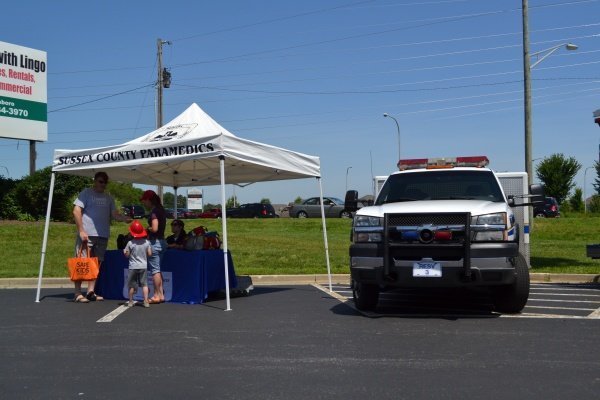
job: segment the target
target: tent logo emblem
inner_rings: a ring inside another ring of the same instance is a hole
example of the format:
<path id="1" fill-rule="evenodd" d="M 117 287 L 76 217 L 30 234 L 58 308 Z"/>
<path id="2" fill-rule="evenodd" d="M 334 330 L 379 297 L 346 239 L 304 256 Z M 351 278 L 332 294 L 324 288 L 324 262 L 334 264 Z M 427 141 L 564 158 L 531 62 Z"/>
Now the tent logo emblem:
<path id="1" fill-rule="evenodd" d="M 143 142 L 158 142 L 165 141 L 178 140 L 182 139 L 190 133 L 198 124 L 196 122 L 191 124 L 183 124 L 171 126 L 166 126 L 161 128 L 157 130 L 146 138 Z"/>

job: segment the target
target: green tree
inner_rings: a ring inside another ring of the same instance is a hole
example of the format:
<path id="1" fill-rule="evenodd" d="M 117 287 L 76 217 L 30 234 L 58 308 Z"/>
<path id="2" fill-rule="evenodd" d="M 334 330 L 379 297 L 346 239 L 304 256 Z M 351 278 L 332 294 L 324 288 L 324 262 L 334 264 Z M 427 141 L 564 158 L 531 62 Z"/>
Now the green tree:
<path id="1" fill-rule="evenodd" d="M 269 198 L 262 198 L 260 201 L 261 204 L 271 204 L 271 202 Z"/>
<path id="2" fill-rule="evenodd" d="M 294 203 L 295 204 L 301 204 L 302 202 L 302 198 L 299 196 L 295 198 Z"/>
<path id="3" fill-rule="evenodd" d="M 573 195 L 569 198 L 568 202 L 570 210 L 576 212 L 580 212 L 584 211 L 583 195 L 582 190 L 581 188 L 576 188 Z"/>
<path id="4" fill-rule="evenodd" d="M 174 198 L 174 193 L 169 192 L 165 192 L 163 195 L 163 204 L 165 208 L 173 208 Z M 187 208 L 187 197 L 182 195 L 178 195 L 177 198 L 177 208 L 179 209 L 183 208 Z"/>
<path id="5" fill-rule="evenodd" d="M 120 205 L 135 204 L 140 204 L 140 199 L 143 193 L 143 189 L 136 188 L 130 183 L 122 183 L 109 180 L 109 183 L 106 190 L 114 198 L 118 208 Z"/>
<path id="6" fill-rule="evenodd" d="M 566 158 L 563 154 L 554 154 L 540 161 L 536 170 L 536 174 L 539 180 L 545 185 L 545 195 L 555 197 L 560 205 L 564 202 L 568 195 L 575 185 L 574 178 L 577 173 L 581 168 L 581 164 L 573 157 Z"/>
<path id="7" fill-rule="evenodd" d="M 2 215 L 2 211 L 4 202 L 4 197 L 18 184 L 19 180 L 13 180 L 13 179 L 2 176 L 0 176 L 0 215 Z"/>
<path id="8" fill-rule="evenodd" d="M 591 197 L 589 202 L 588 205 L 588 211 L 592 213 L 600 213 L 600 195 L 596 194 Z"/>
<path id="9" fill-rule="evenodd" d="M 231 208 L 236 207 L 237 202 L 235 197 L 233 196 L 231 197 L 229 197 L 226 202 L 226 208 Z"/>
<path id="10" fill-rule="evenodd" d="M 2 217 L 7 219 L 38 220 L 45 218 L 49 196 L 50 184 L 52 171 L 50 166 L 35 172 L 19 181 L 11 191 L 4 198 L 2 210 Z M 70 221 L 72 217 L 73 202 L 80 191 L 91 185 L 93 181 L 89 178 L 56 173 L 51 213 L 51 219 L 59 221 Z"/>
<path id="11" fill-rule="evenodd" d="M 594 165 L 595 171 L 596 169 L 596 174 L 595 183 L 593 183 L 593 187 L 595 188 L 596 192 L 596 194 L 600 194 L 600 161 L 596 161 Z"/>
<path id="12" fill-rule="evenodd" d="M 221 209 L 221 204 L 219 203 L 214 204 L 210 203 L 205 203 L 203 208 L 205 209 L 203 210 L 217 209 Z"/>

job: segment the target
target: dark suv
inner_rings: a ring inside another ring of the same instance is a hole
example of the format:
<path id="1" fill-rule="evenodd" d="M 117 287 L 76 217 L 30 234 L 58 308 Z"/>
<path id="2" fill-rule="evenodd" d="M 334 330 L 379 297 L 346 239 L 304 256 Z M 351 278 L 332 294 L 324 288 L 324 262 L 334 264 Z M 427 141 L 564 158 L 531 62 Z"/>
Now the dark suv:
<path id="1" fill-rule="evenodd" d="M 558 203 L 554 197 L 545 197 L 543 205 L 536 206 L 534 209 L 534 216 L 542 218 L 551 218 L 560 217 L 560 212 Z"/>
<path id="2" fill-rule="evenodd" d="M 237 218 L 277 218 L 278 216 L 275 212 L 274 208 L 271 204 L 253 203 L 247 203 L 235 208 L 231 208 L 226 210 L 226 217 Z"/>
<path id="3" fill-rule="evenodd" d="M 122 208 L 122 213 L 132 218 L 143 218 L 146 216 L 146 212 L 144 207 L 140 205 L 123 205 Z"/>

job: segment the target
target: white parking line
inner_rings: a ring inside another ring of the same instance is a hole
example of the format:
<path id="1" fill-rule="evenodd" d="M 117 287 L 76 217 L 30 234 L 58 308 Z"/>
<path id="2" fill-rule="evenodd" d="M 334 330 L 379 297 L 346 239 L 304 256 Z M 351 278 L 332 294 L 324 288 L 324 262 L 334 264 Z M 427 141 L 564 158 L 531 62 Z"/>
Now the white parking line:
<path id="1" fill-rule="evenodd" d="M 549 302 L 570 303 L 595 303 L 600 304 L 600 301 L 593 301 L 577 300 L 557 299 L 549 299 L 537 298 L 533 298 L 529 297 L 528 301 L 540 301 Z"/>
<path id="2" fill-rule="evenodd" d="M 526 308 L 530 309 L 531 308 L 544 309 L 548 309 L 567 310 L 572 310 L 579 311 L 577 310 L 586 311 L 592 311 L 596 310 L 592 308 L 583 308 L 563 307 L 558 307 L 542 306 L 538 306 L 526 305 Z"/>
<path id="3" fill-rule="evenodd" d="M 591 292 L 598 293 L 599 291 L 598 289 L 584 288 L 566 288 L 558 286 L 549 286 L 531 285 L 531 289 L 539 290 L 554 291 L 565 291 L 586 292 Z"/>
<path id="4" fill-rule="evenodd" d="M 503 314 L 499 316 L 502 318 L 529 318 L 552 319 L 583 319 L 588 318 L 583 316 L 577 316 L 557 314 L 546 314 L 524 313 L 518 314 Z"/>
<path id="5" fill-rule="evenodd" d="M 596 297 L 600 297 L 600 294 L 596 295 L 597 294 L 592 294 L 572 293 L 553 293 L 532 291 L 530 294 L 542 295 L 551 296 L 575 296 Z"/>
<path id="6" fill-rule="evenodd" d="M 600 319 L 600 308 L 597 309 L 587 316 L 587 318 L 596 319 Z"/>
<path id="7" fill-rule="evenodd" d="M 310 285 L 320 290 L 337 299 L 343 302 L 348 302 L 350 298 L 341 295 L 339 294 L 335 291 L 329 291 L 329 289 L 319 284 L 312 284 Z"/>
<path id="8" fill-rule="evenodd" d="M 101 318 L 97 321 L 95 321 L 99 323 L 106 322 L 111 322 L 117 317 L 124 312 L 128 310 L 129 306 L 128 308 L 126 304 L 123 304 L 108 314 Z"/>

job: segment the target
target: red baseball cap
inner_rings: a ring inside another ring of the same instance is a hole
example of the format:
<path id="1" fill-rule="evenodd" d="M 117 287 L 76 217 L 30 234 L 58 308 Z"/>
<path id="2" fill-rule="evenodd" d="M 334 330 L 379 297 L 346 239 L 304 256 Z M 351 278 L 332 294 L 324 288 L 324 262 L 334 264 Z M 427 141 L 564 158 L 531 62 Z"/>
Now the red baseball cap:
<path id="1" fill-rule="evenodd" d="M 146 190 L 140 199 L 140 201 L 148 200 L 152 200 L 157 194 L 152 190 Z"/>

